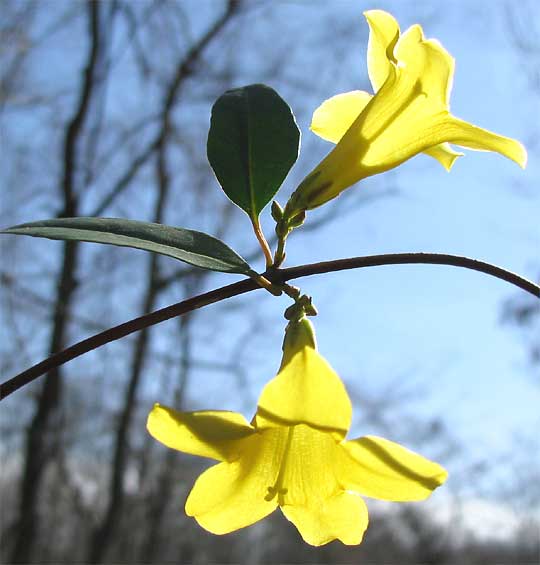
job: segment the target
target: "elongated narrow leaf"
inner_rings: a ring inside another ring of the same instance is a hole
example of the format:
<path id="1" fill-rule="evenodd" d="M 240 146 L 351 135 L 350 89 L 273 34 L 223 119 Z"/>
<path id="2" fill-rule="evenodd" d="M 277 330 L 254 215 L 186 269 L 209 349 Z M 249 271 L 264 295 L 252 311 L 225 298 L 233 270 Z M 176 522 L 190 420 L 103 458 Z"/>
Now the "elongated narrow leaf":
<path id="1" fill-rule="evenodd" d="M 158 224 L 124 219 L 110 218 L 76 217 L 45 220 L 14 226 L 0 232 L 6 234 L 16 234 L 60 240 L 70 240 L 91 242 L 136 248 L 169 256 L 201 268 L 217 271 L 250 275 L 253 272 L 246 261 L 220 240 L 201 232 Z"/>
<path id="2" fill-rule="evenodd" d="M 298 156 L 300 133 L 291 110 L 285 101 L 270 87 L 260 84 L 255 84 L 225 92 L 213 106 L 207 146 L 208 159 L 220 184 L 227 196 L 253 219 L 257 218 L 262 210 L 275 195 Z"/>

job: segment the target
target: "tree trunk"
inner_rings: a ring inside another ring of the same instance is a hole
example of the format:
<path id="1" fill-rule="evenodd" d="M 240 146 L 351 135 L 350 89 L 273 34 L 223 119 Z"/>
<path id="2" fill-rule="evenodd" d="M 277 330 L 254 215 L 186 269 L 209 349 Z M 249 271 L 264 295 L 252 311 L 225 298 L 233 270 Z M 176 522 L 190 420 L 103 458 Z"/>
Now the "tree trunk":
<path id="1" fill-rule="evenodd" d="M 19 514 L 17 521 L 16 535 L 10 558 L 13 563 L 28 563 L 31 559 L 39 528 L 38 500 L 43 477 L 51 454 L 51 439 L 57 428 L 55 419 L 58 415 L 62 394 L 62 377 L 60 368 L 55 368 L 46 375 L 37 402 L 36 410 L 27 431 L 23 476 L 21 482 Z M 88 2 L 89 53 L 82 80 L 77 108 L 67 128 L 64 140 L 63 153 L 64 162 L 62 183 L 63 201 L 63 209 L 59 217 L 77 216 L 78 205 L 75 187 L 75 173 L 77 165 L 77 144 L 82 133 L 95 83 L 95 73 L 99 56 L 99 2 Z M 78 261 L 78 244 L 74 242 L 66 242 L 63 247 L 61 267 L 56 290 L 53 325 L 49 345 L 49 356 L 64 348 L 70 310 L 76 285 L 75 275 Z"/>

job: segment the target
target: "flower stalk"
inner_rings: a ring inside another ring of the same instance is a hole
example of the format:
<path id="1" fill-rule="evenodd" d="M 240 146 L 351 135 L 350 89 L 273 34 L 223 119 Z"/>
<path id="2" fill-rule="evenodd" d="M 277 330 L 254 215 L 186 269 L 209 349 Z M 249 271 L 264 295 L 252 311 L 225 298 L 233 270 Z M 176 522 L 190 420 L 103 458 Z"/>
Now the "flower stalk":
<path id="1" fill-rule="evenodd" d="M 272 253 L 269 245 L 265 237 L 261 227 L 260 222 L 258 218 L 251 218 L 253 229 L 257 240 L 263 252 L 267 269 L 271 267 L 273 263 Z"/>

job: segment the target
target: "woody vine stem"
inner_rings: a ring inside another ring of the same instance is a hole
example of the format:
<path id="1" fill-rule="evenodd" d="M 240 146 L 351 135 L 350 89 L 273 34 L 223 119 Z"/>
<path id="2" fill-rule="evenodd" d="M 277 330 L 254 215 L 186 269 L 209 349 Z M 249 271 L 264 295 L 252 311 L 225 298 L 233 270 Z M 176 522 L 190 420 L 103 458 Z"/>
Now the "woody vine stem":
<path id="1" fill-rule="evenodd" d="M 118 325 L 81 341 L 59 352 L 11 378 L 0 385 L 0 401 L 53 369 L 90 351 L 140 330 L 211 304 L 261 288 L 255 280 L 246 279 L 185 300 Z M 498 278 L 516 286 L 540 299 L 540 286 L 516 274 L 491 264 L 462 256 L 432 253 L 399 253 L 356 257 L 322 262 L 281 269 L 270 269 L 262 275 L 274 285 L 284 285 L 287 281 L 302 277 L 345 270 L 385 265 L 408 264 L 432 264 L 454 266 L 478 271 Z"/>

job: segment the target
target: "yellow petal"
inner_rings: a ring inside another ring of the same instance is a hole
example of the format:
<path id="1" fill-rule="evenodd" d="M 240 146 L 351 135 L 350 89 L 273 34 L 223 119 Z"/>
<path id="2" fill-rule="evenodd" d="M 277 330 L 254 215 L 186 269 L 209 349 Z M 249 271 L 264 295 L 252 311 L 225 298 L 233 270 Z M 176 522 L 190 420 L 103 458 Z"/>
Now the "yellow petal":
<path id="1" fill-rule="evenodd" d="M 522 144 L 516 140 L 496 134 L 487 130 L 478 127 L 450 115 L 441 127 L 441 131 L 438 135 L 445 138 L 455 144 L 475 150 L 496 152 L 512 160 L 525 169 L 527 161 L 527 154 L 526 150 Z"/>
<path id="2" fill-rule="evenodd" d="M 364 91 L 356 90 L 331 97 L 321 104 L 314 112 L 310 128 L 313 132 L 325 140 L 337 143 L 349 128 L 368 103 L 373 96 Z"/>
<path id="3" fill-rule="evenodd" d="M 278 497 L 268 497 L 268 488 L 274 484 L 278 474 L 287 435 L 281 428 L 260 433 L 256 433 L 242 442 L 242 449 L 239 459 L 231 463 L 226 462 L 213 466 L 202 474 L 197 480 L 186 502 L 186 515 L 193 516 L 202 527 L 215 534 L 225 534 L 250 525 L 270 514 L 278 505 Z"/>
<path id="4" fill-rule="evenodd" d="M 360 543 L 368 524 L 368 513 L 364 501 L 353 493 L 341 492 L 326 500 L 317 508 L 284 505 L 281 510 L 287 518 L 294 523 L 305 541 L 311 545 L 318 546 L 328 543 L 337 538 L 347 545 L 355 545 Z"/>
<path id="5" fill-rule="evenodd" d="M 414 25 L 409 28 L 400 38 L 396 45 L 395 50 L 401 80 L 412 81 L 411 84 L 419 90 L 423 96 L 428 97 L 432 103 L 439 103 L 447 109 L 451 92 L 455 67 L 454 59 L 437 40 L 432 39 L 426 40 L 420 25 Z"/>
<path id="6" fill-rule="evenodd" d="M 371 83 L 375 92 L 379 89 L 386 80 L 388 76 L 390 66 L 392 62 L 397 62 L 394 56 L 393 52 L 400 35 L 400 30 L 398 22 L 387 12 L 380 10 L 371 10 L 364 13 L 370 29 L 367 54 L 368 72 Z"/>
<path id="7" fill-rule="evenodd" d="M 223 461 L 236 457 L 240 441 L 255 432 L 253 428 L 240 413 L 221 411 L 181 412 L 156 404 L 148 416 L 147 429 L 153 437 L 168 447 L 184 452 Z"/>
<path id="8" fill-rule="evenodd" d="M 341 444 L 330 433 L 317 430 L 309 426 L 300 424 L 286 428 L 268 428 L 262 435 L 274 434 L 280 436 L 281 441 L 274 449 L 274 453 L 279 453 L 280 463 L 276 479 L 271 486 L 272 496 L 276 496 L 285 515 L 296 525 L 304 539 L 313 545 L 321 545 L 337 538 L 348 544 L 358 544 L 367 525 L 367 514 L 362 500 L 352 495 L 345 495 L 342 485 L 337 481 L 336 464 L 339 459 L 339 453 L 342 449 Z"/>
<path id="9" fill-rule="evenodd" d="M 422 152 L 435 159 L 449 172 L 457 158 L 464 155 L 463 153 L 453 150 L 451 146 L 447 143 L 443 143 L 427 149 Z"/>
<path id="10" fill-rule="evenodd" d="M 446 470 L 439 465 L 391 441 L 373 436 L 367 436 L 355 440 L 344 442 L 339 477 L 343 482 L 346 488 L 367 496 L 379 499 L 395 501 L 412 501 L 426 499 L 433 490 L 445 482 L 447 475 Z"/>
<path id="11" fill-rule="evenodd" d="M 373 96 L 363 91 L 353 91 L 346 93 L 340 94 L 328 99 L 315 110 L 310 128 L 315 134 L 328 141 L 338 143 L 349 128 L 371 99 Z M 436 146 L 426 149 L 425 153 L 438 161 L 447 171 L 451 169 L 456 159 L 465 154 L 453 150 L 448 143 L 443 143 Z"/>
<path id="12" fill-rule="evenodd" d="M 259 400 L 255 423 L 257 428 L 280 425 L 293 425 L 303 423 L 319 429 L 333 432 L 340 438 L 345 436 L 350 426 L 352 410 L 350 400 L 343 383 L 324 358 L 312 347 L 304 347 L 279 371 L 278 375 L 265 386 Z"/>
<path id="13" fill-rule="evenodd" d="M 264 433 L 280 433 L 285 440 L 280 441 L 283 448 L 280 460 L 279 472 L 272 487 L 278 492 L 282 492 L 282 499 L 279 505 L 284 505 L 308 507 L 316 509 L 323 504 L 326 499 L 330 498 L 343 490 L 336 478 L 335 468 L 341 449 L 340 442 L 330 433 L 317 430 L 307 425 L 300 424 L 295 426 L 277 428 L 268 428 Z"/>

